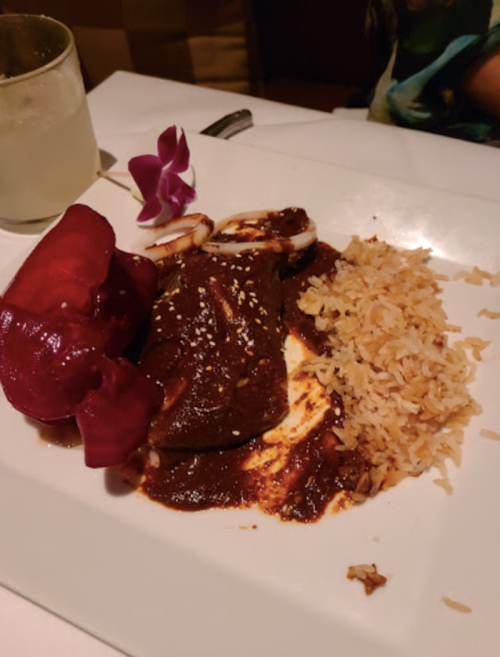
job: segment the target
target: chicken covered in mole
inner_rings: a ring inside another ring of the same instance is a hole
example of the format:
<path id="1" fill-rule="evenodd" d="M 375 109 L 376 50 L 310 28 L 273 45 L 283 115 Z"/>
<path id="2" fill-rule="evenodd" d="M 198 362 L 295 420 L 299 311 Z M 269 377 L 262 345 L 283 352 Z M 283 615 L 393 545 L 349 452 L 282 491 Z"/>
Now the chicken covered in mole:
<path id="1" fill-rule="evenodd" d="M 282 309 L 282 296 L 279 272 L 280 256 L 266 251 L 257 251 L 234 256 L 214 255 L 201 252 L 184 254 L 159 264 L 161 294 L 154 307 L 151 330 L 140 363 L 141 369 L 165 388 L 164 404 L 153 419 L 149 435 L 149 443 L 159 448 L 199 450 L 224 447 L 240 444 L 278 424 L 288 411 L 287 374 L 283 350 Z"/>

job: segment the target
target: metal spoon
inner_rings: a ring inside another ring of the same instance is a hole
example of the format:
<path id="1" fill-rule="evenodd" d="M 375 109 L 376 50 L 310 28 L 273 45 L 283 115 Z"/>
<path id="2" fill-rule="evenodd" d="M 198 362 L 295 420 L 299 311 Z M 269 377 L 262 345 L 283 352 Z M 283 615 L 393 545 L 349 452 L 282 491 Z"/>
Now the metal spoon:
<path id="1" fill-rule="evenodd" d="M 249 109 L 243 109 L 234 112 L 223 117 L 202 130 L 200 134 L 216 137 L 223 139 L 228 139 L 234 135 L 253 126 L 253 118 Z"/>

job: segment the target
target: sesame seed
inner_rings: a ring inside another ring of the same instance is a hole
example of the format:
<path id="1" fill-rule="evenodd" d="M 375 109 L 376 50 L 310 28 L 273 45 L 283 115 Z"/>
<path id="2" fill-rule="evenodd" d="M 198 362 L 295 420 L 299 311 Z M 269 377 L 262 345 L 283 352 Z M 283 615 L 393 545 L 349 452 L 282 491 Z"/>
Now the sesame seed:
<path id="1" fill-rule="evenodd" d="M 167 309 L 170 311 L 174 311 L 175 309 L 176 308 L 172 305 Z"/>
<path id="2" fill-rule="evenodd" d="M 198 344 L 194 341 L 195 342 L 191 342 L 190 345 L 192 347 L 196 347 L 197 345 Z"/>
<path id="3" fill-rule="evenodd" d="M 162 332 L 162 328 L 158 328 L 157 331 L 158 332 Z"/>
<path id="4" fill-rule="evenodd" d="M 161 319 L 161 315 L 157 315 L 155 318 L 155 321 L 159 321 Z"/>
<path id="5" fill-rule="evenodd" d="M 221 266 L 227 266 L 227 262 L 223 262 L 222 261 Z"/>
<path id="6" fill-rule="evenodd" d="M 251 295 L 249 296 L 256 297 L 256 293 L 252 291 L 248 293 Z"/>
<path id="7" fill-rule="evenodd" d="M 242 333 L 243 329 L 242 328 L 238 328 L 236 332 L 238 333 L 236 334 L 238 334 Z"/>
<path id="8" fill-rule="evenodd" d="M 68 304 L 66 303 L 68 302 L 62 302 L 61 304 L 61 308 L 66 308 Z"/>
<path id="9" fill-rule="evenodd" d="M 135 261 L 139 261 L 141 259 L 139 255 L 138 257 L 137 255 L 133 257 L 134 262 Z"/>
<path id="10" fill-rule="evenodd" d="M 268 327 L 267 326 L 263 326 L 263 329 L 267 331 L 268 329 Z"/>
<path id="11" fill-rule="evenodd" d="M 200 333 L 200 329 L 196 328 L 195 327 L 195 331 L 196 335 L 198 335 L 199 337 Z"/>
<path id="12" fill-rule="evenodd" d="M 179 320 L 180 320 L 182 319 L 182 315 L 179 314 L 175 317 Z"/>
<path id="13" fill-rule="evenodd" d="M 207 292 L 206 291 L 206 289 L 205 288 L 200 286 L 198 289 L 198 292 L 203 293 Z"/>
<path id="14" fill-rule="evenodd" d="M 210 281 L 215 282 L 216 282 L 217 279 L 215 277 L 211 276 L 210 279 Z"/>
<path id="15" fill-rule="evenodd" d="M 206 367 L 206 370 L 209 371 L 213 369 L 213 367 L 209 365 L 209 366 Z"/>
<path id="16" fill-rule="evenodd" d="M 250 270 L 250 266 L 248 266 L 245 268 L 245 272 L 249 272 Z"/>
<path id="17" fill-rule="evenodd" d="M 240 431 L 236 430 L 233 430 L 232 433 L 233 435 L 238 436 L 240 435 Z"/>
<path id="18" fill-rule="evenodd" d="M 209 344 L 210 346 L 215 347 L 216 345 L 216 343 L 212 341 L 210 341 Z"/>
<path id="19" fill-rule="evenodd" d="M 255 321 L 256 323 L 261 324 L 262 324 L 261 320 L 258 318 L 256 318 Z"/>
<path id="20" fill-rule="evenodd" d="M 207 337 L 210 341 L 213 337 L 211 334 L 207 333 Z"/>
<path id="21" fill-rule="evenodd" d="M 230 342 L 230 338 L 231 337 L 227 336 L 225 341 L 228 343 Z"/>
<path id="22" fill-rule="evenodd" d="M 200 306 L 201 308 L 205 308 L 206 304 L 204 302 L 200 302 Z"/>
<path id="23" fill-rule="evenodd" d="M 250 279 L 249 279 L 245 282 L 250 285 L 254 284 L 254 281 Z"/>
<path id="24" fill-rule="evenodd" d="M 236 258 L 241 258 L 242 257 L 241 254 L 237 253 L 236 256 Z"/>
<path id="25" fill-rule="evenodd" d="M 218 392 L 223 392 L 224 388 L 223 386 L 220 386 L 218 390 L 220 391 Z"/>
<path id="26" fill-rule="evenodd" d="M 334 411 L 334 412 L 336 416 L 340 416 L 341 415 L 341 411 L 340 408 L 336 407 Z"/>

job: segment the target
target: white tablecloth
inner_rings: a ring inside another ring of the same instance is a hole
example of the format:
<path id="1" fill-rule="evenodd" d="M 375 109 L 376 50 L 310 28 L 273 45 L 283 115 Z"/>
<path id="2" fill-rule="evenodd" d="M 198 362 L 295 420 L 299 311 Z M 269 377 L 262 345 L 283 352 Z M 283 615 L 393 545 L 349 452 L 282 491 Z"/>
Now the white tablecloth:
<path id="1" fill-rule="evenodd" d="M 242 96 L 131 74 L 118 72 L 89 94 L 89 102 L 99 147 L 117 159 L 125 157 L 137 141 L 146 133 L 175 123 L 190 131 L 199 131 L 222 116 L 238 109 L 247 108 L 253 112 L 255 127 L 237 135 L 232 139 L 262 148 L 275 150 L 365 171 L 378 173 L 443 189 L 500 201 L 500 186 L 498 182 L 500 150 L 426 134 L 350 119 L 347 112 L 338 117 L 323 113 Z M 89 657 L 118 657 L 122 654 L 0 586 L 0 654 L 10 657 Z M 0 263 L 4 266 L 25 250 L 34 239 L 33 235 L 18 234 L 0 229 Z"/>

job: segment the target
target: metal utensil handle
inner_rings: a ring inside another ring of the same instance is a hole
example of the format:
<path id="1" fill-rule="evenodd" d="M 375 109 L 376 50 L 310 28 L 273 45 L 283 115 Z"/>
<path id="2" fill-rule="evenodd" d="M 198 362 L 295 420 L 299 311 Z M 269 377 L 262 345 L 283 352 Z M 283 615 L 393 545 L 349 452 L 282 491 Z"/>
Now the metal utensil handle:
<path id="1" fill-rule="evenodd" d="M 253 126 L 253 118 L 251 113 L 248 109 L 244 109 L 232 113 L 223 117 L 203 130 L 202 130 L 200 134 L 227 139 L 244 130 Z"/>

